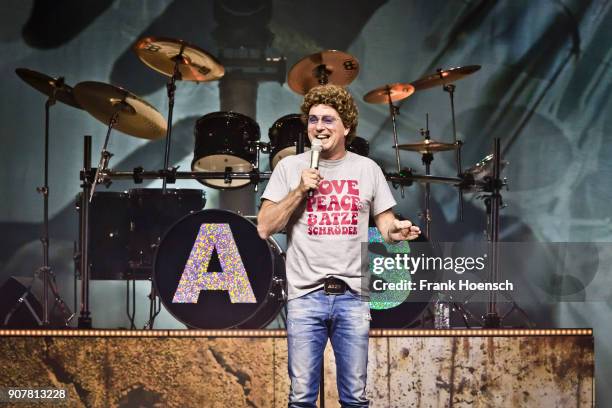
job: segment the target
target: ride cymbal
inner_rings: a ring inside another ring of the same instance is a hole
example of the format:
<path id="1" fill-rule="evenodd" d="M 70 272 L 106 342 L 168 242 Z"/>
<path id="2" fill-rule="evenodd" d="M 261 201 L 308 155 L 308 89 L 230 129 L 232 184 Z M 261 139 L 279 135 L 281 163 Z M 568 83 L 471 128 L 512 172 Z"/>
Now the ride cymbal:
<path id="1" fill-rule="evenodd" d="M 312 87 L 322 84 L 332 84 L 341 86 L 345 86 L 351 83 L 357 76 L 359 72 L 359 63 L 357 59 L 349 54 L 338 50 L 325 50 L 303 58 L 292 66 L 288 74 L 288 84 L 291 89 L 297 93 L 303 95 L 307 93 Z"/>
<path id="2" fill-rule="evenodd" d="M 88 113 L 106 125 L 109 125 L 114 114 L 117 113 L 117 120 L 113 127 L 126 134 L 145 139 L 158 139 L 166 136 L 167 123 L 163 116 L 149 103 L 125 89 L 105 83 L 90 81 L 78 83 L 74 88 L 74 94 L 77 101 Z"/>
<path id="3" fill-rule="evenodd" d="M 425 139 L 418 143 L 408 144 L 404 144 L 398 145 L 398 149 L 401 150 L 418 152 L 423 154 L 430 153 L 439 152 L 443 151 L 456 150 L 458 145 L 454 143 L 446 143 L 438 142 L 434 140 L 430 139 Z"/>
<path id="4" fill-rule="evenodd" d="M 63 82 L 63 78 L 53 78 L 42 73 L 24 68 L 17 68 L 15 72 L 23 81 L 42 93 L 50 97 L 51 97 L 55 91 L 55 97 L 58 101 L 79 109 L 83 109 L 76 100 L 73 93 L 73 88 L 67 85 Z"/>
<path id="5" fill-rule="evenodd" d="M 414 87 L 416 91 L 427 89 L 436 86 L 449 84 L 461 79 L 479 70 L 482 67 L 479 65 L 468 65 L 470 66 L 457 67 L 444 70 L 439 68 L 436 73 L 423 77 L 411 83 Z"/>
<path id="6" fill-rule="evenodd" d="M 402 100 L 412 95 L 415 91 L 414 86 L 408 83 L 395 83 L 391 84 L 386 84 L 368 92 L 363 98 L 365 102 L 376 104 L 387 103 L 389 102 L 389 94 L 391 98 L 391 102 Z"/>
<path id="7" fill-rule="evenodd" d="M 178 60 L 178 68 L 180 75 L 178 80 L 188 81 L 203 82 L 217 80 L 224 76 L 226 70 L 217 59 L 207 52 L 198 47 L 187 43 L 181 40 L 166 38 L 147 37 L 141 39 L 134 44 L 132 48 L 138 57 L 145 65 L 162 74 L 169 77 L 173 76 L 175 64 Z"/>

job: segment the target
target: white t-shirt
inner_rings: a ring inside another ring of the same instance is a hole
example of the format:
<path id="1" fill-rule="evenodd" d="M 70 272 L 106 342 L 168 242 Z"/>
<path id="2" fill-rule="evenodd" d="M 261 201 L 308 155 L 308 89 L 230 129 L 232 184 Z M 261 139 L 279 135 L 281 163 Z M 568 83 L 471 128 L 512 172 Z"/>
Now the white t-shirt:
<path id="1" fill-rule="evenodd" d="M 386 180 L 379 166 L 369 158 L 348 151 L 343 159 L 335 160 L 319 160 L 319 170 L 323 179 L 313 197 L 305 199 L 303 204 L 296 209 L 287 226 L 288 244 L 286 267 L 288 286 L 288 299 L 294 299 L 322 287 L 324 278 L 332 276 L 345 281 L 353 291 L 362 294 L 361 267 L 361 244 L 367 242 L 369 214 L 376 215 L 396 205 Z M 302 170 L 310 167 L 310 153 L 306 153 L 286 157 L 277 164 L 262 197 L 273 202 L 279 202 L 300 184 Z"/>

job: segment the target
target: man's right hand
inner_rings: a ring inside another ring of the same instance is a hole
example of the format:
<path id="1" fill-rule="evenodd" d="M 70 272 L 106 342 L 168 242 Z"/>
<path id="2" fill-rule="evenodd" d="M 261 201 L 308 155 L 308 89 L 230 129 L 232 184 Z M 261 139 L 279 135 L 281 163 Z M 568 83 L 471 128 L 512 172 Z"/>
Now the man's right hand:
<path id="1" fill-rule="evenodd" d="M 303 194 L 307 194 L 309 190 L 316 190 L 320 183 L 323 178 L 320 174 L 319 170 L 312 168 L 307 168 L 302 171 L 300 183 L 298 187 L 299 191 Z"/>

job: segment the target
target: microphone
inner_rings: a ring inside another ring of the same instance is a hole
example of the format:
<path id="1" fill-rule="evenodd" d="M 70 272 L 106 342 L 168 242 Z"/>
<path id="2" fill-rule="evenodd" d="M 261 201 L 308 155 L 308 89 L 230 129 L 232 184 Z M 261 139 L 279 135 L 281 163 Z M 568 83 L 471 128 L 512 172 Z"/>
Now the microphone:
<path id="1" fill-rule="evenodd" d="M 319 163 L 320 152 L 322 151 L 322 144 L 320 140 L 316 138 L 312 140 L 311 145 L 311 157 L 310 168 L 317 169 L 318 169 Z M 311 198 L 314 194 L 314 189 L 313 191 L 312 189 L 308 191 L 308 197 Z"/>

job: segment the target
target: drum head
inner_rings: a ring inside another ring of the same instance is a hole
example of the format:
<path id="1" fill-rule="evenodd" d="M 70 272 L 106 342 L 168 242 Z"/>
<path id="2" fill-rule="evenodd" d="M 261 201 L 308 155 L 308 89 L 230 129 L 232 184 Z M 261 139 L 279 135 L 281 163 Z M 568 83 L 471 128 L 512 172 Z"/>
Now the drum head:
<path id="1" fill-rule="evenodd" d="M 241 216 L 230 211 L 214 209 L 197 212 L 186 216 L 174 224 L 167 232 L 161 242 L 156 255 L 154 270 L 154 284 L 165 307 L 173 316 L 190 328 L 209 329 L 226 329 L 243 326 L 261 308 L 268 304 L 267 299 L 272 287 L 275 265 L 275 259 L 267 241 L 260 239 L 255 225 Z"/>
<path id="2" fill-rule="evenodd" d="M 228 166 L 232 168 L 231 172 L 248 173 L 253 170 L 254 166 L 248 161 L 236 156 L 224 154 L 216 154 L 200 158 L 192 163 L 192 171 L 213 172 L 224 172 Z M 250 179 L 233 179 L 230 183 L 226 183 L 224 179 L 202 179 L 201 182 L 209 187 L 225 189 L 230 188 L 240 188 L 250 183 Z"/>

